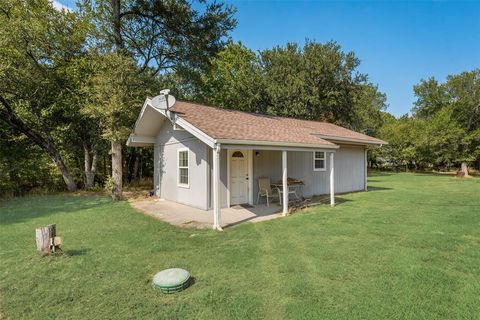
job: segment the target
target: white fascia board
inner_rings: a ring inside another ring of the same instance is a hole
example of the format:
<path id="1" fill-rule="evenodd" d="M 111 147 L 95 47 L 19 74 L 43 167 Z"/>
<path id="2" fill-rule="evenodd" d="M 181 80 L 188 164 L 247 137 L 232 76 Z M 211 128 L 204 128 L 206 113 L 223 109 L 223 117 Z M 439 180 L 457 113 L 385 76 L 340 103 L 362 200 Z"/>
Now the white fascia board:
<path id="1" fill-rule="evenodd" d="M 142 118 L 146 108 L 149 106 L 153 108 L 151 105 L 151 100 L 150 98 L 146 98 L 143 105 L 139 115 L 135 123 L 134 129 L 134 133 L 135 131 L 141 118 Z"/>
<path id="2" fill-rule="evenodd" d="M 316 145 L 312 144 L 297 143 L 281 142 L 264 141 L 246 140 L 223 139 L 217 139 L 216 141 L 222 144 L 222 149 L 225 148 L 223 145 L 245 145 L 249 146 L 254 147 L 258 149 L 264 148 L 266 150 L 265 148 L 270 148 L 271 151 L 274 146 L 276 150 L 283 150 L 286 148 L 300 148 L 312 150 L 326 149 L 330 151 L 334 150 L 339 148 L 339 146 L 334 144 L 332 145 L 328 145 L 320 144 Z"/>
<path id="3" fill-rule="evenodd" d="M 352 138 L 348 138 L 330 135 L 314 134 L 312 134 L 323 139 L 328 140 L 334 142 L 347 142 L 359 144 L 368 145 L 380 145 L 380 146 L 388 144 L 387 142 L 383 141 L 371 141 L 360 139 Z"/>
<path id="4" fill-rule="evenodd" d="M 226 144 L 222 144 L 220 149 L 235 150 L 245 150 L 268 151 L 282 151 L 305 152 L 312 152 L 316 151 L 331 152 L 335 153 L 337 149 L 325 149 L 322 147 L 311 147 L 307 148 L 297 147 L 273 146 L 259 145 L 244 145 Z"/>
<path id="5" fill-rule="evenodd" d="M 190 123 L 176 114 L 175 113 L 174 124 L 178 125 L 191 134 L 212 148 L 214 147 L 217 141 Z"/>
<path id="6" fill-rule="evenodd" d="M 153 137 L 144 136 L 140 136 L 133 134 L 131 134 L 127 140 L 126 145 L 129 146 L 134 147 L 143 146 L 147 146 L 154 145 L 155 143 L 155 138 Z"/>

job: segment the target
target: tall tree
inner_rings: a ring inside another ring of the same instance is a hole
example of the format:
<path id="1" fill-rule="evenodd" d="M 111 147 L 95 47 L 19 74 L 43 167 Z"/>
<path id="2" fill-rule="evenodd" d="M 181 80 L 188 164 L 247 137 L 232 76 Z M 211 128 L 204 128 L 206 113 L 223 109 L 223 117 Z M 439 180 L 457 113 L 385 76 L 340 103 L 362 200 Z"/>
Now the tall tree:
<path id="1" fill-rule="evenodd" d="M 131 127 L 139 111 L 141 104 L 141 100 L 145 94 L 145 83 L 141 81 L 142 78 L 138 75 L 138 71 L 134 60 L 119 54 L 113 53 L 96 57 L 94 61 L 97 70 L 88 80 L 83 88 L 88 100 L 83 111 L 93 118 L 98 120 L 101 126 L 103 138 L 107 139 L 111 144 L 112 174 L 112 197 L 116 200 L 122 198 L 122 145 L 131 131 Z"/>
<path id="2" fill-rule="evenodd" d="M 55 131 L 68 116 L 68 112 L 76 112 L 75 108 L 69 104 L 70 98 L 76 90 L 68 79 L 68 68 L 83 52 L 86 35 L 90 26 L 88 20 L 74 12 L 56 11 L 48 0 L 0 0 L 0 120 L 18 132 L 22 133 L 46 152 L 61 173 L 68 189 L 72 191 L 76 190 L 76 184 L 65 163 L 54 137 Z"/>
<path id="3" fill-rule="evenodd" d="M 198 100 L 219 106 L 248 111 L 313 120 L 325 120 L 358 130 L 371 133 L 378 129 L 381 120 L 380 113 L 386 106 L 386 96 L 379 92 L 377 87 L 368 82 L 367 76 L 358 72 L 359 61 L 353 53 L 344 53 L 338 44 L 331 42 L 324 44 L 309 41 L 303 47 L 293 43 L 267 50 L 261 51 L 258 55 L 239 43 L 231 43 L 211 60 L 211 68 L 202 75 L 201 87 L 194 98 Z"/>
<path id="4" fill-rule="evenodd" d="M 480 68 L 469 72 L 448 76 L 446 83 L 440 83 L 433 78 L 421 81 L 414 89 L 417 99 L 415 106 L 412 110 L 414 117 L 429 120 L 432 140 L 439 142 L 433 148 L 439 160 L 454 162 L 469 162 L 480 161 Z M 443 137 L 440 142 L 438 137 Z"/>
<path id="5" fill-rule="evenodd" d="M 99 31 L 94 36 L 94 42 L 101 54 L 106 54 L 104 61 L 107 65 L 111 64 L 126 68 L 124 75 L 102 68 L 103 72 L 92 79 L 95 89 L 93 91 L 96 98 L 104 97 L 108 100 L 99 100 L 98 107 L 105 107 L 104 111 L 90 112 L 103 120 L 104 127 L 108 130 L 104 134 L 112 143 L 112 176 L 114 184 L 113 198 L 120 198 L 122 191 L 122 151 L 121 142 L 125 136 L 124 127 L 127 123 L 119 121 L 118 108 L 124 112 L 129 104 L 135 100 L 144 99 L 144 92 L 139 92 L 132 88 L 135 75 L 129 73 L 134 70 L 127 60 L 132 58 L 139 67 L 135 74 L 153 79 L 161 73 L 173 70 L 188 77 L 192 81 L 198 77 L 198 70 L 203 69 L 211 57 L 223 47 L 228 33 L 236 25 L 233 8 L 216 2 L 211 3 L 201 2 L 204 6 L 203 10 L 196 10 L 189 1 L 181 0 L 172 1 L 144 0 L 100 0 L 94 2 L 93 14 Z M 89 0 L 83 2 L 83 11 L 88 13 L 92 6 Z M 105 88 L 112 89 L 113 96 L 108 96 Z M 110 86 L 106 79 L 111 79 L 117 86 Z M 129 127 L 135 118 L 130 118 Z M 112 105 L 119 102 L 117 108 Z M 86 108 L 91 111 L 96 108 Z"/>
<path id="6" fill-rule="evenodd" d="M 265 88 L 261 64 L 256 54 L 252 51 L 244 46 L 240 43 L 230 43 L 210 61 L 211 67 L 201 75 L 202 83 L 200 87 L 197 99 L 203 102 L 220 107 L 233 108 L 244 111 L 257 112 L 265 112 L 266 101 L 264 92 Z"/>
<path id="7" fill-rule="evenodd" d="M 127 53 L 137 61 L 141 70 L 152 69 L 154 76 L 162 71 L 174 69 L 178 71 L 189 72 L 205 65 L 213 55 L 223 48 L 226 36 L 236 26 L 236 21 L 233 17 L 234 9 L 221 3 L 201 1 L 194 7 L 190 1 L 182 0 L 100 0 L 95 2 L 96 21 L 100 31 L 97 37 L 105 50 Z M 86 2 L 85 7 L 90 7 L 89 2 Z"/>
<path id="8" fill-rule="evenodd" d="M 262 51 L 261 58 L 264 67 L 266 90 L 269 100 L 268 112 L 280 115 L 315 120 L 325 120 L 358 130 L 362 130 L 362 123 L 363 119 L 358 112 L 361 108 L 378 113 L 385 107 L 385 99 L 383 95 L 377 93 L 377 89 L 368 82 L 368 76 L 357 71 L 360 61 L 353 52 L 343 52 L 338 44 L 334 42 L 320 43 L 308 41 L 303 47 L 291 42 L 285 46 Z"/>

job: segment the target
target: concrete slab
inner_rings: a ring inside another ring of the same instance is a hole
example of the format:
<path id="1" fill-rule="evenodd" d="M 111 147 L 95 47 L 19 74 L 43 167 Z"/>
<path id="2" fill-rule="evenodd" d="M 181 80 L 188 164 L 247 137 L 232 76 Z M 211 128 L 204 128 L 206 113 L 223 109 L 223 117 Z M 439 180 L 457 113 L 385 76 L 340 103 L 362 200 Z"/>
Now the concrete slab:
<path id="1" fill-rule="evenodd" d="M 213 210 L 207 211 L 180 204 L 172 201 L 151 198 L 149 199 L 134 199 L 129 202 L 133 207 L 140 210 L 146 214 L 154 217 L 174 225 L 184 227 L 209 228 L 213 228 Z M 281 207 L 277 204 L 272 204 L 268 207 L 265 205 L 243 206 L 235 206 L 221 209 L 222 223 L 222 227 L 226 227 L 245 222 L 256 222 L 268 220 L 281 217 Z"/>

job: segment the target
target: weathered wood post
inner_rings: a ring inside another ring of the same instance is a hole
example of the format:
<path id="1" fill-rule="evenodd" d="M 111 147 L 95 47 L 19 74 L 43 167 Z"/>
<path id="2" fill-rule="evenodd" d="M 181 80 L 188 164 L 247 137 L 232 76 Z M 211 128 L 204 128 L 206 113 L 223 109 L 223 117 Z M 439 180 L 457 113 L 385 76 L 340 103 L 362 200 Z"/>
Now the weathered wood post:
<path id="1" fill-rule="evenodd" d="M 55 251 L 60 248 L 61 241 L 59 237 L 56 236 L 56 224 L 52 224 L 45 227 L 36 228 L 36 238 L 37 250 L 44 253 L 51 253 Z"/>

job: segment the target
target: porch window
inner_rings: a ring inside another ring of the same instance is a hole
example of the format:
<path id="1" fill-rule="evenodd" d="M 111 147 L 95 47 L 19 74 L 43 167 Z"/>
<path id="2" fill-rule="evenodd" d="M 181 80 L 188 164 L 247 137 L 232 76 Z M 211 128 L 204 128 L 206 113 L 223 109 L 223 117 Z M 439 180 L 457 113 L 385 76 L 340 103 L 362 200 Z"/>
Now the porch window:
<path id="1" fill-rule="evenodd" d="M 189 150 L 187 149 L 178 149 L 178 185 L 182 187 L 189 187 Z"/>
<path id="2" fill-rule="evenodd" d="M 325 171 L 326 169 L 326 165 L 325 152 L 321 151 L 316 151 L 314 152 L 313 153 L 313 170 L 316 171 Z"/>

